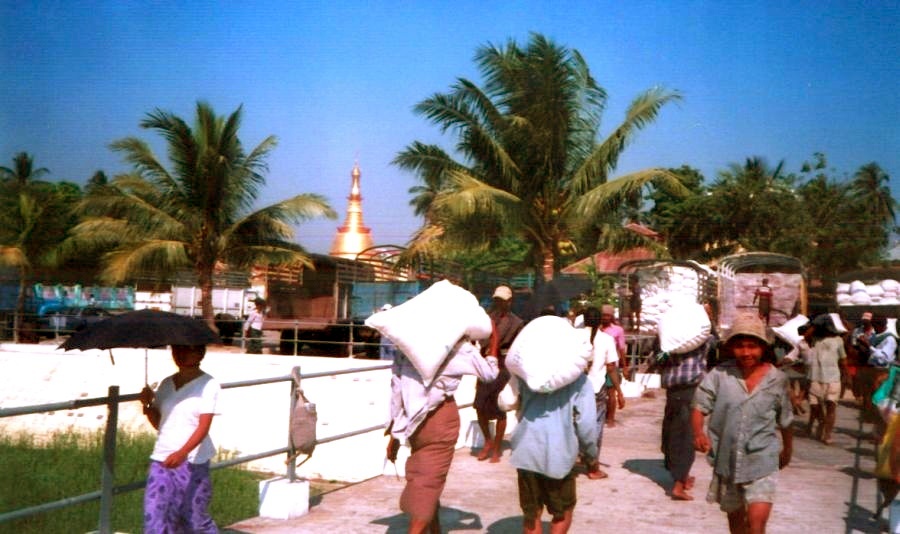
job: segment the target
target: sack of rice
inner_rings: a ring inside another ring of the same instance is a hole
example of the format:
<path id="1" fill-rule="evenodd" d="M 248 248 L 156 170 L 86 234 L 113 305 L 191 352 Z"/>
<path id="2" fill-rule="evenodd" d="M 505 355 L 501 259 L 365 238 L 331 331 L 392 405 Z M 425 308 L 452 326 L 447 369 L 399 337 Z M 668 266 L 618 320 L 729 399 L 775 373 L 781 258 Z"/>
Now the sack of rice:
<path id="1" fill-rule="evenodd" d="M 850 283 L 850 292 L 851 294 L 859 292 L 865 292 L 866 288 L 866 284 L 859 280 L 855 280 Z"/>
<path id="2" fill-rule="evenodd" d="M 531 390 L 541 393 L 549 393 L 574 382 L 586 368 L 592 352 L 588 329 L 576 329 L 564 318 L 553 316 L 542 316 L 531 321 L 522 329 L 513 342 L 506 357 L 505 364 L 510 373 L 524 380 Z"/>
<path id="3" fill-rule="evenodd" d="M 688 300 L 684 300 L 675 303 L 669 310 L 659 317 L 659 329 L 660 347 L 662 351 L 674 354 L 684 354 L 699 347 L 710 337 L 711 327 L 710 319 L 702 305 Z"/>
<path id="4" fill-rule="evenodd" d="M 415 297 L 386 311 L 378 312 L 366 319 L 365 324 L 389 339 L 403 352 L 420 374 L 425 384 L 430 384 L 439 368 L 459 339 L 465 335 L 473 339 L 489 338 L 491 331 L 490 319 L 471 293 L 445 280 L 436 283 Z"/>
<path id="5" fill-rule="evenodd" d="M 884 290 L 880 284 L 866 285 L 866 291 L 870 296 L 875 297 L 879 297 L 884 294 Z"/>
<path id="6" fill-rule="evenodd" d="M 849 294 L 850 292 L 850 284 L 848 283 L 838 283 L 836 287 L 836 293 L 839 294 Z"/>
<path id="7" fill-rule="evenodd" d="M 829 315 L 834 326 L 835 330 L 838 334 L 843 334 L 848 332 L 847 328 L 844 325 L 844 323 L 839 314 L 835 313 L 830 313 Z"/>
<path id="8" fill-rule="evenodd" d="M 871 304 L 872 301 L 870 296 L 863 290 L 855 292 L 851 295 L 850 302 L 855 305 L 864 305 Z"/>
<path id="9" fill-rule="evenodd" d="M 798 344 L 801 338 L 800 334 L 798 332 L 798 328 L 808 323 L 809 319 L 804 315 L 798 314 L 781 325 L 773 328 L 772 329 L 776 336 L 794 346 Z"/>
<path id="10" fill-rule="evenodd" d="M 900 284 L 897 280 L 891 279 L 886 279 L 881 282 L 881 286 L 886 292 L 889 291 L 896 293 L 900 293 Z"/>

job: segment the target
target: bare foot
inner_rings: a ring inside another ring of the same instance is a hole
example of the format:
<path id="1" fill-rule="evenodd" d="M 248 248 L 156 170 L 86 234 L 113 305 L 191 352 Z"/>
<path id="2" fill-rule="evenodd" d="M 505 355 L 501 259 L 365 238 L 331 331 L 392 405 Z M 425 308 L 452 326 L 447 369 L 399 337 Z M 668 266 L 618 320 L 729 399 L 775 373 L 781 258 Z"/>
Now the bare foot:
<path id="1" fill-rule="evenodd" d="M 685 491 L 689 491 L 689 490 L 693 489 L 695 482 L 695 477 L 693 476 L 688 476 L 684 484 L 684 487 Z"/>
<path id="2" fill-rule="evenodd" d="M 608 474 L 597 468 L 598 469 L 586 472 L 586 476 L 591 480 L 597 480 L 601 479 L 608 478 Z"/>
<path id="3" fill-rule="evenodd" d="M 492 446 L 487 442 L 482 448 L 477 457 L 477 461 L 483 461 L 488 459 L 491 454 L 492 450 Z"/>
<path id="4" fill-rule="evenodd" d="M 499 463 L 501 460 L 502 453 L 501 449 L 495 449 L 490 459 L 490 463 Z"/>
<path id="5" fill-rule="evenodd" d="M 695 498 L 691 495 L 684 489 L 675 490 L 673 489 L 671 496 L 673 500 L 684 501 L 691 501 Z"/>

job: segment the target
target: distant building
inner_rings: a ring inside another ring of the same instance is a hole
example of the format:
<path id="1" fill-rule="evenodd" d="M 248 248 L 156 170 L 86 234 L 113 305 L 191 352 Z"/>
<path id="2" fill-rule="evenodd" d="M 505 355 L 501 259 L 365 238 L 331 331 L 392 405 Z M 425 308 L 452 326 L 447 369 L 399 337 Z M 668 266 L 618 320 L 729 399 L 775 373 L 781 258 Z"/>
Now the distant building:
<path id="1" fill-rule="evenodd" d="M 370 228 L 366 227 L 363 222 L 362 199 L 360 182 L 361 174 L 358 164 L 354 164 L 351 174 L 351 187 L 348 199 L 347 215 L 343 225 L 339 227 L 329 254 L 335 256 L 350 259 L 356 259 L 359 253 L 374 246 Z"/>

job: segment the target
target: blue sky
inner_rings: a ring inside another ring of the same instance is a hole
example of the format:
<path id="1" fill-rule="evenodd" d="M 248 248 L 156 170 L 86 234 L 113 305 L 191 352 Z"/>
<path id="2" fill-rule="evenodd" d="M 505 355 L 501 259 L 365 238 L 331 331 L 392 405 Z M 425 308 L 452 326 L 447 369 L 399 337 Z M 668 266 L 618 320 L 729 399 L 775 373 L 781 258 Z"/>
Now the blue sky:
<path id="1" fill-rule="evenodd" d="M 629 102 L 641 92 L 657 85 L 681 91 L 684 102 L 664 109 L 656 123 L 640 134 L 620 162 L 619 174 L 648 167 L 692 165 L 713 180 L 717 171 L 751 156 L 763 156 L 772 166 L 782 159 L 793 172 L 816 151 L 825 153 L 836 176 L 852 175 L 859 166 L 875 160 L 892 176 L 893 195 L 900 197 L 900 3 L 889 1 L 734 2 L 730 1 L 656 2 L 631 1 L 407 2 L 113 2 L 0 0 L 0 165 L 9 166 L 15 152 L 26 151 L 56 179 L 83 183 L 99 168 L 111 176 L 128 168 L 107 145 L 125 136 L 139 136 L 161 147 L 156 135 L 137 126 L 145 114 L 159 107 L 191 120 L 197 100 L 207 100 L 220 115 L 245 106 L 241 138 L 249 148 L 271 134 L 279 139 L 260 202 L 268 203 L 299 193 L 319 193 L 329 199 L 341 218 L 301 224 L 297 240 L 313 252 L 327 252 L 346 209 L 350 170 L 357 159 L 361 168 L 365 223 L 371 227 L 376 244 L 404 244 L 419 223 L 408 206 L 408 189 L 417 182 L 389 162 L 414 139 L 452 147 L 452 141 L 411 111 L 416 102 L 447 88 L 459 77 L 479 80 L 472 58 L 478 45 L 526 39 L 534 31 L 581 52 L 609 96 L 601 137 L 619 123 Z"/>

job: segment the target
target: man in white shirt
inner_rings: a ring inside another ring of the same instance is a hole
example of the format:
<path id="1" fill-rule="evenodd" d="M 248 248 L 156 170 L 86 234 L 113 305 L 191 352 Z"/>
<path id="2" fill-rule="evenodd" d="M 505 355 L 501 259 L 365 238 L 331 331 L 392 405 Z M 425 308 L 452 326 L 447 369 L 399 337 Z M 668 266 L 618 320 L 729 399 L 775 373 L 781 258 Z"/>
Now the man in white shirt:
<path id="1" fill-rule="evenodd" d="M 585 310 L 584 317 L 584 324 L 589 330 L 593 347 L 591 364 L 588 373 L 588 377 L 593 387 L 596 404 L 598 435 L 597 441 L 598 459 L 602 443 L 603 431 L 606 420 L 607 405 L 610 386 L 616 394 L 619 408 L 624 408 L 624 397 L 621 391 L 619 374 L 616 366 L 619 360 L 619 354 L 614 337 L 600 330 L 601 322 L 601 311 L 595 307 L 590 307 Z M 607 474 L 599 469 L 599 461 L 589 467 L 587 476 L 592 479 L 598 479 L 607 478 Z"/>

